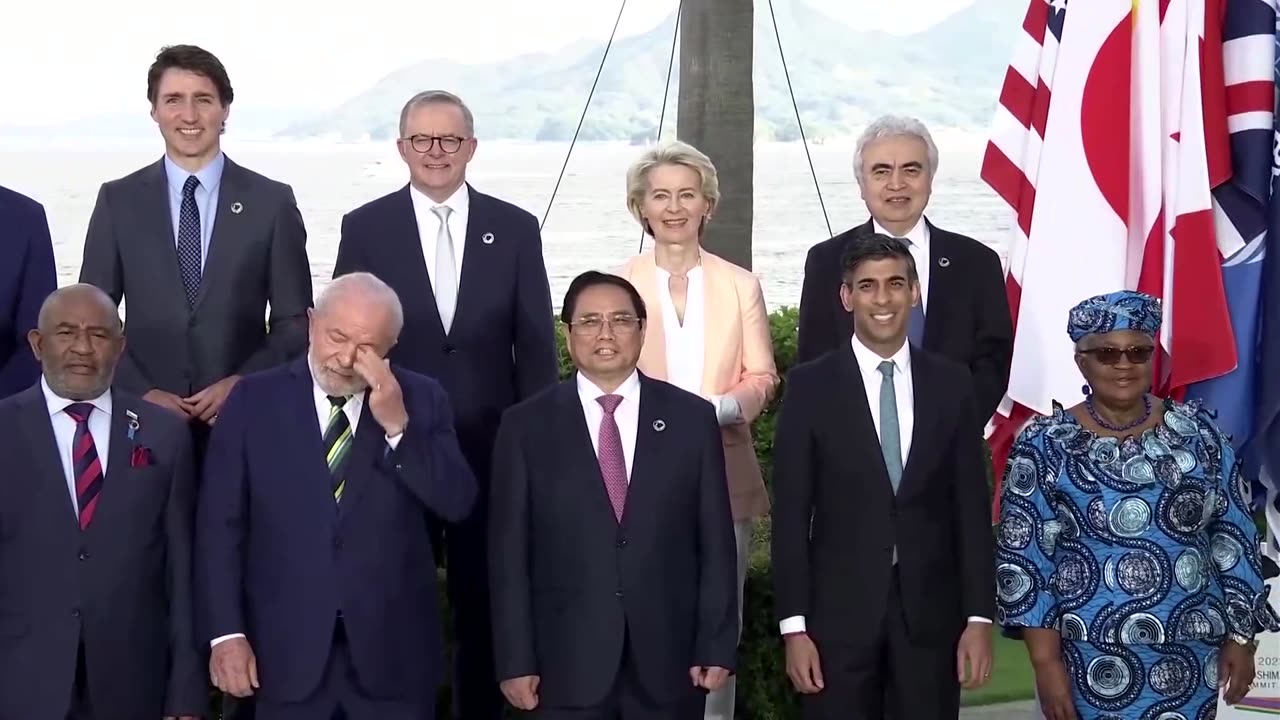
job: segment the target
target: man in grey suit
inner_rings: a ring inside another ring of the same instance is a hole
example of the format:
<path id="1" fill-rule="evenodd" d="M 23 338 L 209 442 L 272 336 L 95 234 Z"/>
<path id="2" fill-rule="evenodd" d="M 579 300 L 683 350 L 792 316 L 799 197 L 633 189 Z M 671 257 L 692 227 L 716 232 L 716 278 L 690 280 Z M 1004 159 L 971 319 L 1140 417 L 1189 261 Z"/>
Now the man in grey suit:
<path id="1" fill-rule="evenodd" d="M 215 55 L 193 45 L 163 48 L 148 72 L 148 95 L 152 114 L 166 143 L 163 159 L 101 187 L 87 231 L 80 280 L 101 287 L 117 304 L 124 300 L 129 343 L 118 370 L 117 385 L 192 420 L 199 454 L 209 427 L 240 375 L 275 366 L 300 355 L 307 345 L 307 311 L 313 300 L 304 226 L 291 188 L 237 165 L 223 154 L 219 145 L 234 95 L 226 71 Z"/>

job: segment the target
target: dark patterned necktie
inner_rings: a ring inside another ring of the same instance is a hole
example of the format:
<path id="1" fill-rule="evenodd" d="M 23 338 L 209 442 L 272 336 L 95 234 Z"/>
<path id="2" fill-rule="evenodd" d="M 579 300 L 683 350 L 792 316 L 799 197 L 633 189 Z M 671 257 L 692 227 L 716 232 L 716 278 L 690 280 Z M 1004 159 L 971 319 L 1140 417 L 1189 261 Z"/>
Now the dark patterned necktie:
<path id="1" fill-rule="evenodd" d="M 192 175 L 187 178 L 183 187 L 178 229 L 177 250 L 182 279 L 189 307 L 194 307 L 201 281 L 201 261 L 202 251 L 200 214 L 194 198 L 194 193 L 200 182 L 196 176 Z"/>
<path id="2" fill-rule="evenodd" d="M 924 302 L 923 293 L 923 287 L 921 287 L 921 297 L 919 302 L 912 306 L 909 318 L 908 337 L 911 344 L 917 347 L 922 347 L 926 320 L 923 306 Z M 912 242 L 905 238 L 896 238 L 909 247 L 911 247 Z"/>
<path id="3" fill-rule="evenodd" d="M 88 423 L 89 418 L 94 409 L 91 403 L 74 403 L 65 408 L 66 414 L 75 420 L 76 426 L 72 443 L 72 457 L 73 475 L 75 482 L 80 527 L 85 530 L 92 520 L 104 481 L 104 473 Z"/>
<path id="4" fill-rule="evenodd" d="M 625 459 L 620 433 L 614 414 L 623 399 L 620 395 L 603 395 L 596 399 L 604 411 L 598 434 L 598 460 L 602 477 L 617 520 L 621 522 L 623 515 L 628 486 Z"/>
<path id="5" fill-rule="evenodd" d="M 323 443 L 326 459 L 333 481 L 333 491 L 335 502 L 340 502 L 345 489 L 345 467 L 351 444 L 352 434 L 349 421 L 343 409 L 347 401 L 346 397 L 327 396 L 331 404 L 329 420 L 323 438 Z"/>

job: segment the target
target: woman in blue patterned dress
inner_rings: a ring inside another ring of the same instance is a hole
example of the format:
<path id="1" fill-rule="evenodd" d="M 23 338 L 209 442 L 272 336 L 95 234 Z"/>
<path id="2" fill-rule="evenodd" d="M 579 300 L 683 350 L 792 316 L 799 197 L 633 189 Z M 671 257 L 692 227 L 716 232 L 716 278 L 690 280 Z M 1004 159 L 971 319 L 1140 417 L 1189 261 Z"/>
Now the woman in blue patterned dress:
<path id="1" fill-rule="evenodd" d="M 1033 664 L 1042 708 L 1048 720 L 1204 720 L 1215 717 L 1219 688 L 1229 704 L 1243 698 L 1254 678 L 1255 633 L 1280 629 L 1280 620 L 1269 606 L 1260 566 L 1257 532 L 1243 498 L 1243 482 L 1233 448 L 1208 411 L 1195 402 L 1185 404 L 1152 397 L 1152 357 L 1161 317 L 1160 301 L 1144 294 L 1124 291 L 1088 299 L 1071 310 L 1068 325 L 1078 366 L 1087 382 L 1085 402 L 1066 410 L 1056 403 L 1050 416 L 1036 419 L 1017 436 L 1003 483 L 997 558 L 999 621 L 1007 628 L 1021 629 Z"/>

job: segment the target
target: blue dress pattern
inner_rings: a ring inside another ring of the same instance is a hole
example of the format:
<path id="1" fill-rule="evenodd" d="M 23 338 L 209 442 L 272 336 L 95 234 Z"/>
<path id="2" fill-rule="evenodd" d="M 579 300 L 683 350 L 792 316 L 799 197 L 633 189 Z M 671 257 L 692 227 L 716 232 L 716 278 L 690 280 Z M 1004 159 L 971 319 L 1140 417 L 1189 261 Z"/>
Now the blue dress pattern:
<path id="1" fill-rule="evenodd" d="M 1052 415 L 1036 419 L 1019 434 L 1008 461 L 1002 492 L 996 564 L 999 621 L 1007 628 L 1054 628 L 1061 633 L 1063 658 L 1072 678 L 1074 702 L 1082 720 L 1205 720 L 1216 715 L 1218 648 L 1227 637 L 1246 642 L 1262 630 L 1280 630 L 1280 620 L 1269 605 L 1260 567 L 1257 532 L 1244 499 L 1244 483 L 1233 447 L 1208 412 L 1195 402 L 1185 404 L 1167 400 L 1158 409 L 1162 422 L 1144 433 L 1121 440 L 1092 433 L 1055 402 Z"/>

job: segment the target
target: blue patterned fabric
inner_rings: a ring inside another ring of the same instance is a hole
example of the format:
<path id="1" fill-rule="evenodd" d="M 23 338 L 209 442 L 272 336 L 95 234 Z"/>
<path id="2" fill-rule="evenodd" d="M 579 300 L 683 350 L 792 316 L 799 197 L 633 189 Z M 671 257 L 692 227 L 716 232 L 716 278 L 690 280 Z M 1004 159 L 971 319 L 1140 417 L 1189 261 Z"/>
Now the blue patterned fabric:
<path id="1" fill-rule="evenodd" d="M 1052 415 L 1034 420 L 1017 438 L 1008 461 L 1003 487 L 996 563 L 999 621 L 1007 628 L 1053 628 L 1062 634 L 1064 653 L 1080 652 L 1072 674 L 1076 694 L 1110 720 L 1135 717 L 1186 689 L 1175 682 L 1162 692 L 1150 653 L 1198 659 L 1229 637 L 1246 642 L 1261 630 L 1280 631 L 1280 621 L 1268 603 L 1259 560 L 1257 532 L 1243 497 L 1244 484 L 1232 445 L 1200 404 L 1166 400 L 1160 408 L 1162 422 L 1139 436 L 1124 439 L 1095 435 L 1055 402 Z M 1108 657 L 1109 669 L 1089 665 L 1087 644 Z M 1198 717 L 1194 697 L 1178 707 L 1190 718 Z M 1190 674 L 1178 682 L 1197 682 Z"/>
<path id="2" fill-rule="evenodd" d="M 1213 720 L 1217 713 L 1218 647 L 1209 643 L 1132 645 L 1101 645 L 1083 642 L 1063 641 L 1064 661 L 1072 681 L 1072 696 L 1077 715 L 1084 720 Z"/>
<path id="3" fill-rule="evenodd" d="M 1085 336 L 1123 330 L 1134 330 L 1155 338 L 1162 322 L 1162 306 L 1160 300 L 1144 293 L 1126 290 L 1092 297 L 1081 302 L 1070 311 L 1067 330 L 1072 341 L 1077 342 Z"/>

